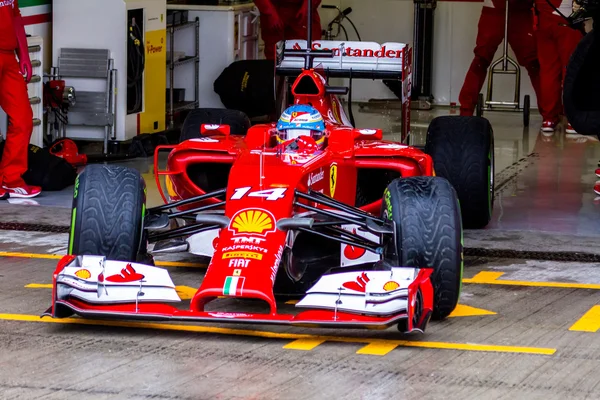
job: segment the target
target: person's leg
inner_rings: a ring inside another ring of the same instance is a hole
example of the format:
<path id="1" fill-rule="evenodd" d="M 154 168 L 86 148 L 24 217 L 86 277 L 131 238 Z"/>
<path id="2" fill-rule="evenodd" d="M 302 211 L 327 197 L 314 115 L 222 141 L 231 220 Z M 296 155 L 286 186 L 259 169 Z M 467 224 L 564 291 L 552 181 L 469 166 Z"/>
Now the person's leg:
<path id="1" fill-rule="evenodd" d="M 0 164 L 1 186 L 9 189 L 11 197 L 32 197 L 39 194 L 39 188 L 32 188 L 32 194 L 21 176 L 27 171 L 28 148 L 33 127 L 33 114 L 28 96 L 27 86 L 22 75 L 19 71 L 19 67 L 14 55 L 6 54 L 0 54 L 0 86 L 2 90 L 0 94 L 0 107 L 7 113 L 9 123 L 4 150 Z"/>
<path id="2" fill-rule="evenodd" d="M 536 39 L 533 24 L 533 16 L 530 10 L 515 10 L 511 15 L 509 21 L 509 43 L 514 53 L 519 64 L 525 67 L 527 71 L 537 98 L 538 107 L 542 115 L 547 114 L 546 105 L 541 94 L 540 69 Z"/>
<path id="3" fill-rule="evenodd" d="M 556 31 L 556 35 L 558 39 L 558 46 L 561 65 L 561 91 L 569 61 L 572 54 L 583 37 L 583 34 L 571 28 L 562 26 L 557 26 Z M 566 133 L 571 134 L 577 133 L 568 122 L 567 124 Z M 564 114 L 564 108 L 561 113 Z"/>
<path id="4" fill-rule="evenodd" d="M 553 27 L 553 19 L 545 15 L 541 15 L 539 19 L 539 27 L 536 35 L 539 61 L 540 65 L 541 101 L 544 105 L 540 111 L 543 111 L 542 115 L 544 120 L 544 124 L 541 130 L 550 132 L 554 131 L 562 110 L 561 93 L 561 63 Z"/>
<path id="5" fill-rule="evenodd" d="M 260 23 L 261 21 L 261 33 L 262 39 L 264 43 L 264 53 L 267 60 L 275 60 L 275 47 L 277 43 L 283 39 L 283 32 L 280 33 L 272 31 L 274 30 L 269 26 L 269 21 L 267 17 L 261 16 Z"/>
<path id="6" fill-rule="evenodd" d="M 479 95 L 487 76 L 488 69 L 499 46 L 503 39 L 504 33 L 504 12 L 488 7 L 484 7 L 479 21 L 476 45 L 474 52 L 475 56 L 466 75 L 465 80 L 459 95 L 460 111 L 461 115 L 472 115 L 477 104 Z"/>

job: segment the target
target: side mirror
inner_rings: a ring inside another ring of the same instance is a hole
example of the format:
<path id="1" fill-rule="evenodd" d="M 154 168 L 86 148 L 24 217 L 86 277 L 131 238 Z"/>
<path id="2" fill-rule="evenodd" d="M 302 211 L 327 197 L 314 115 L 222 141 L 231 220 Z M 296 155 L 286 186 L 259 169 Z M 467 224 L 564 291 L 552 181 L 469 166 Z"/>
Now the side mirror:
<path id="1" fill-rule="evenodd" d="M 200 132 L 202 136 L 212 136 L 221 134 L 227 137 L 231 134 L 231 128 L 229 125 L 209 124 L 202 124 L 200 128 Z"/>
<path id="2" fill-rule="evenodd" d="M 382 140 L 383 138 L 383 131 L 380 129 L 354 129 L 353 132 L 355 141 L 356 140 Z"/>

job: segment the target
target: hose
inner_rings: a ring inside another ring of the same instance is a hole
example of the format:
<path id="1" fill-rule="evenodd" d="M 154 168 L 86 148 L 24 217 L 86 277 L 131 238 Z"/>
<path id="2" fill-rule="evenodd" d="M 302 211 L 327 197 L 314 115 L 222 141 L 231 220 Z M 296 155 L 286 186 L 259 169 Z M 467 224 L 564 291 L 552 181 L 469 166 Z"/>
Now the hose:
<path id="1" fill-rule="evenodd" d="M 142 108 L 142 91 L 143 75 L 145 68 L 145 50 L 143 42 L 143 35 L 139 27 L 135 22 L 135 19 L 132 19 L 129 29 L 128 52 L 128 61 L 129 63 L 127 85 L 128 89 L 133 89 L 135 100 L 131 109 L 128 108 L 128 113 L 132 113 Z"/>

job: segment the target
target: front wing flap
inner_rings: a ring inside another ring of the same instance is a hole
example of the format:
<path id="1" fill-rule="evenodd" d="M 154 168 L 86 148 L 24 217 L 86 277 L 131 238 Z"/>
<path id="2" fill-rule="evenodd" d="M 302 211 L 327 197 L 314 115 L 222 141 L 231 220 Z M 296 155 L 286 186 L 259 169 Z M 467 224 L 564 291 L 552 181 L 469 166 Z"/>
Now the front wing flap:
<path id="1" fill-rule="evenodd" d="M 209 312 L 177 308 L 167 303 L 180 301 L 173 283 L 166 270 L 141 264 L 112 261 L 92 256 L 65 256 L 59 263 L 54 275 L 52 307 L 43 314 L 54 318 L 64 318 L 76 314 L 83 317 L 131 320 L 255 323 L 298 326 L 383 329 L 406 320 L 405 332 L 424 331 L 433 307 L 433 290 L 429 279 L 431 271 L 426 269 L 394 268 L 390 271 L 375 271 L 347 272 L 325 275 L 296 306 L 305 310 L 295 314 L 260 314 L 233 312 Z"/>

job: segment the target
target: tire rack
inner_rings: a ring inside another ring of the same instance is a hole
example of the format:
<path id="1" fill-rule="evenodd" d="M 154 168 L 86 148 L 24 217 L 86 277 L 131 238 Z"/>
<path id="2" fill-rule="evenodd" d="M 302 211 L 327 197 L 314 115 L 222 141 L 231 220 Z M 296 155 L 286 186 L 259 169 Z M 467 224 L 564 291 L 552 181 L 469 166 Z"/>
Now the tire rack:
<path id="1" fill-rule="evenodd" d="M 167 26 L 170 42 L 170 56 L 167 65 L 169 72 L 169 100 L 167 103 L 169 123 L 169 129 L 173 129 L 175 113 L 180 111 L 197 108 L 199 104 L 199 63 L 200 59 L 199 38 L 199 17 L 193 21 L 189 21 L 181 24 Z M 185 101 L 174 104 L 174 74 L 177 67 L 187 64 L 192 62 L 195 63 L 194 73 L 195 77 L 195 96 L 193 101 Z M 196 52 L 194 56 L 187 56 L 177 61 L 174 61 L 175 49 L 175 32 L 191 27 L 195 27 L 195 48 Z"/>

